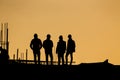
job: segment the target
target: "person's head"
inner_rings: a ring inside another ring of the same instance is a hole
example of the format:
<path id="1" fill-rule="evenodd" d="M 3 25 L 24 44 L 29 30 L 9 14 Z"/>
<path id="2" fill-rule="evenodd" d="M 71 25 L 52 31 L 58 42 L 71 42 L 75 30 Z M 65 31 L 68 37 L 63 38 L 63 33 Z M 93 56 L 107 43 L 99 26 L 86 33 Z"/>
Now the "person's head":
<path id="1" fill-rule="evenodd" d="M 38 36 L 35 32 L 34 37 L 35 39 L 39 37 Z"/>
<path id="2" fill-rule="evenodd" d="M 50 34 L 47 34 L 47 39 L 50 40 L 50 36 L 51 38 Z"/>
<path id="3" fill-rule="evenodd" d="M 59 40 L 63 40 L 63 36 L 61 34 L 59 37 Z"/>
<path id="4" fill-rule="evenodd" d="M 72 39 L 72 35 L 70 33 L 68 36 L 69 39 Z"/>

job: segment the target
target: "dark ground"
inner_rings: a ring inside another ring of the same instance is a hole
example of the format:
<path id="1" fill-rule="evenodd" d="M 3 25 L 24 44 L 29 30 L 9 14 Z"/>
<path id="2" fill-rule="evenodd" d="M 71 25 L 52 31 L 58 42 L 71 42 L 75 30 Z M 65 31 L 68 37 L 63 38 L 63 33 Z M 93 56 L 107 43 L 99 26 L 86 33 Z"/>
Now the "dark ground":
<path id="1" fill-rule="evenodd" d="M 12 64 L 0 65 L 1 71 L 0 70 L 1 75 L 0 75 L 3 80 L 4 77 L 4 80 L 14 80 L 12 79 L 16 80 L 20 79 L 21 80 L 120 80 L 120 66 L 118 65 L 113 65 L 109 63 L 105 62 L 102 62 L 98 63 L 82 63 L 79 65 L 71 65 L 73 66 L 67 65 L 60 66 L 54 65 L 47 65 L 49 66 L 43 65 L 27 64 Z"/>

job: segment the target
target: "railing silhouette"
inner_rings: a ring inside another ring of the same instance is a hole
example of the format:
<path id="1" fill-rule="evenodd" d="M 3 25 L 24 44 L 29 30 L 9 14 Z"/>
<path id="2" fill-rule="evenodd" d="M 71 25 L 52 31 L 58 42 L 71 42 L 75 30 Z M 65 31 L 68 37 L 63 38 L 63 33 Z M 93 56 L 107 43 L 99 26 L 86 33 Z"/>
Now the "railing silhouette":
<path id="1" fill-rule="evenodd" d="M 18 64 L 35 64 L 34 60 L 28 60 L 28 50 L 27 48 L 25 53 L 23 53 L 19 54 L 19 49 L 17 49 L 17 51 L 16 56 L 14 53 L 13 55 L 13 59 L 9 59 L 9 63 L 11 64 L 15 64 L 13 63 Z M 41 62 L 40 60 L 40 64 L 43 65 L 47 65 L 46 62 L 47 61 L 42 60 Z M 53 65 L 58 65 L 58 61 L 53 61 L 53 63 L 52 61 Z M 48 65 L 52 65 L 51 64 L 51 61 L 48 61 Z M 75 61 L 73 61 L 72 64 L 75 64 Z M 68 66 L 70 62 L 71 61 L 68 61 Z M 62 64 L 62 61 L 60 61 L 60 64 Z M 64 64 L 66 64 L 66 61 L 64 61 Z M 35 62 L 39 63 L 38 61 Z M 20 54 L 20 58 L 19 56 Z M 24 59 L 24 57 L 25 57 L 25 58 Z"/>
<path id="2" fill-rule="evenodd" d="M 13 63 L 18 64 L 35 64 L 34 60 L 16 60 L 10 59 L 9 62 L 9 64 L 15 64 Z M 46 61 L 40 61 L 41 66 L 42 65 L 46 65 Z M 53 61 L 53 65 L 58 65 L 58 61 Z M 52 62 L 48 61 L 48 65 L 51 65 L 51 63 Z M 71 62 L 74 64 L 75 62 L 76 61 Z M 70 63 L 68 60 L 68 65 Z M 63 63 L 66 64 L 66 62 Z M 62 63 L 61 61 L 60 63 Z M 38 61 L 37 62 L 38 64 Z"/>

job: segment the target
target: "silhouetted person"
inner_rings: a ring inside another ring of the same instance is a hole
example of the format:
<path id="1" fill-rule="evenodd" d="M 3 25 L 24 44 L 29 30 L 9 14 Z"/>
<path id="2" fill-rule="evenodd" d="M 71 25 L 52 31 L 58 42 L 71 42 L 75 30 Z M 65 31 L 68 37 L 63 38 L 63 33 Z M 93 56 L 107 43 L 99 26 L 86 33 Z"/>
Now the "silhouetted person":
<path id="1" fill-rule="evenodd" d="M 50 40 L 51 37 L 49 33 L 47 36 L 47 39 L 43 41 L 43 47 L 45 51 L 46 58 L 46 62 L 48 66 L 48 56 L 50 56 L 51 62 L 51 66 L 53 62 L 53 53 L 52 55 L 53 42 L 54 41 Z"/>
<path id="2" fill-rule="evenodd" d="M 72 65 L 73 58 L 73 54 L 75 51 L 75 46 L 76 48 L 75 42 L 76 41 L 72 40 L 72 35 L 70 33 L 68 36 L 67 48 L 66 57 L 66 64 L 68 64 L 68 56 L 70 55 L 71 60 L 70 61 L 70 65 Z"/>
<path id="3" fill-rule="evenodd" d="M 60 65 L 60 62 L 62 58 L 62 66 L 64 63 L 64 55 L 66 48 L 66 43 L 67 42 L 63 41 L 63 36 L 61 36 L 63 35 L 59 36 L 59 42 L 57 43 L 56 52 L 58 55 L 58 65 Z"/>
<path id="4" fill-rule="evenodd" d="M 34 61 L 36 65 L 37 63 L 36 59 L 38 56 L 38 64 L 40 64 L 40 50 L 42 47 L 42 43 L 40 39 L 39 39 L 37 34 L 35 32 L 34 37 L 35 38 L 31 40 L 30 47 L 33 51 L 34 57 Z"/>

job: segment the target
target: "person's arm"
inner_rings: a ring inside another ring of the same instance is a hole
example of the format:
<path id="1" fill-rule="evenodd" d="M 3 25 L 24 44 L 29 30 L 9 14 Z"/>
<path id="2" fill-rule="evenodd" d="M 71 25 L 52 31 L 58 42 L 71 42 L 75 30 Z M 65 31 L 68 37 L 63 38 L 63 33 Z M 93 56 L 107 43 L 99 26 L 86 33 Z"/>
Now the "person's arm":
<path id="1" fill-rule="evenodd" d="M 45 48 L 45 41 L 43 41 L 43 45 L 42 43 L 43 48 Z"/>
<path id="2" fill-rule="evenodd" d="M 30 48 L 33 49 L 32 41 L 33 42 L 32 40 L 30 43 Z"/>
<path id="3" fill-rule="evenodd" d="M 41 50 L 42 46 L 42 41 L 40 39 L 40 43 L 39 47 Z"/>
<path id="4" fill-rule="evenodd" d="M 65 53 L 66 51 L 66 41 L 65 43 Z"/>
<path id="5" fill-rule="evenodd" d="M 53 42 L 51 41 L 52 44 L 51 45 L 53 48 Z"/>
<path id="6" fill-rule="evenodd" d="M 58 44 L 57 42 L 56 53 L 57 55 L 58 52 Z"/>
<path id="7" fill-rule="evenodd" d="M 73 43 L 74 41 L 74 53 L 75 51 L 76 45 L 74 40 Z"/>

